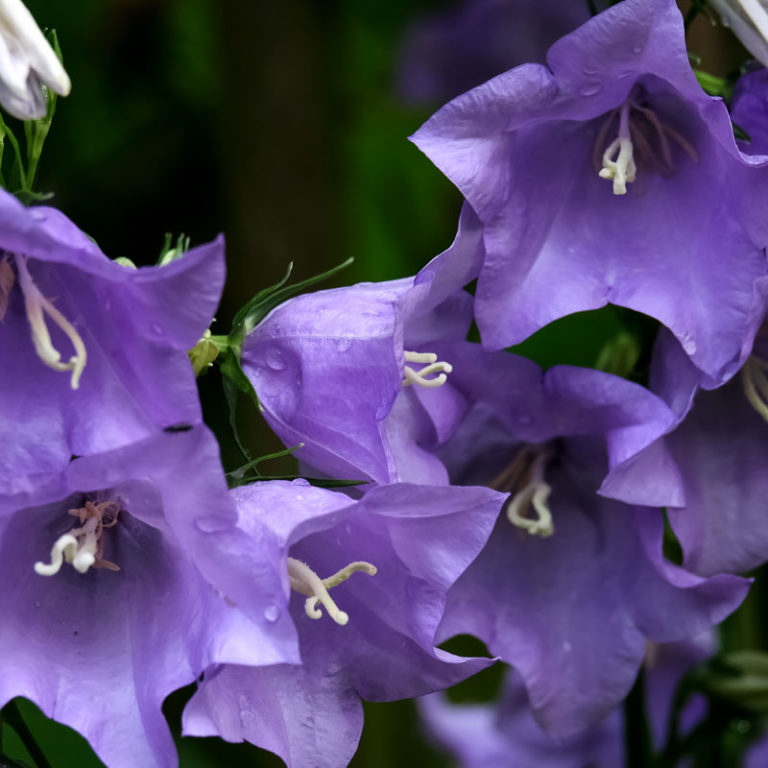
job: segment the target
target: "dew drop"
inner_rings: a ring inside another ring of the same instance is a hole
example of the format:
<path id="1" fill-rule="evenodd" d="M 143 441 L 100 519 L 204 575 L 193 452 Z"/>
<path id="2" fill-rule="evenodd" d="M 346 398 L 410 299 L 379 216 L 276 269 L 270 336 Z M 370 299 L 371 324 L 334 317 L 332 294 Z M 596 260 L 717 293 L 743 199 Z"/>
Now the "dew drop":
<path id="1" fill-rule="evenodd" d="M 637 55 L 641 54 L 643 50 L 642 46 L 637 45 L 632 48 L 632 50 L 633 54 Z"/>
<path id="2" fill-rule="evenodd" d="M 591 84 L 583 86 L 580 90 L 580 94 L 585 97 L 592 96 L 598 94 L 602 90 L 602 86 L 599 84 Z"/>
<path id="3" fill-rule="evenodd" d="M 200 517 L 195 519 L 195 524 L 199 531 L 206 533 L 213 533 L 221 531 L 231 527 L 231 522 L 228 518 L 220 517 L 209 516 L 205 517 Z"/>
<path id="4" fill-rule="evenodd" d="M 690 335 L 685 335 L 679 339 L 684 351 L 687 355 L 692 356 L 696 353 L 697 349 L 697 345 L 694 339 Z"/>
<path id="5" fill-rule="evenodd" d="M 32 218 L 37 221 L 45 221 L 47 217 L 46 214 L 38 210 L 33 209 L 31 213 Z"/>
<path id="6" fill-rule="evenodd" d="M 271 369 L 275 371 L 283 370 L 286 366 L 281 350 L 277 348 L 271 348 L 266 352 L 265 359 L 266 365 Z"/>
<path id="7" fill-rule="evenodd" d="M 157 336 L 162 336 L 164 332 L 163 333 L 163 329 L 159 324 L 153 323 L 151 325 L 151 332 Z"/>
<path id="8" fill-rule="evenodd" d="M 279 608 L 274 604 L 268 606 L 264 611 L 264 618 L 269 622 L 274 622 L 278 619 L 279 615 Z"/>
<path id="9" fill-rule="evenodd" d="M 390 410 L 387 406 L 383 405 L 377 408 L 374 414 L 374 418 L 377 420 L 383 420 L 389 413 Z"/>

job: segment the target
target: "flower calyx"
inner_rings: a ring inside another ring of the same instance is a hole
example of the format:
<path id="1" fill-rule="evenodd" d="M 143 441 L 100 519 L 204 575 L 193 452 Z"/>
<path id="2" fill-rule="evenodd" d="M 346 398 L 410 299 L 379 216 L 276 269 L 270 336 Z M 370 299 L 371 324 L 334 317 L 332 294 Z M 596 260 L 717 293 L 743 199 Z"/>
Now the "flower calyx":
<path id="1" fill-rule="evenodd" d="M 305 613 L 309 618 L 318 619 L 322 617 L 322 612 L 319 607 L 321 603 L 329 615 L 338 625 L 345 626 L 349 620 L 348 614 L 340 609 L 330 596 L 328 590 L 348 579 L 354 572 L 364 572 L 371 576 L 377 574 L 377 568 L 370 563 L 363 561 L 354 561 L 329 577 L 322 579 L 305 563 L 289 556 L 287 559 L 290 588 L 308 597 L 305 602 Z"/>
<path id="2" fill-rule="evenodd" d="M 59 572 L 64 562 L 70 563 L 79 573 L 86 573 L 91 567 L 119 571 L 119 566 L 112 562 L 102 558 L 104 546 L 103 534 L 105 530 L 114 527 L 117 523 L 121 505 L 115 501 L 104 501 L 100 502 L 86 501 L 83 507 L 69 510 L 68 514 L 78 518 L 81 525 L 72 529 L 58 538 L 51 549 L 51 562 L 47 564 L 39 561 L 34 564 L 35 573 L 42 576 L 52 576 Z"/>

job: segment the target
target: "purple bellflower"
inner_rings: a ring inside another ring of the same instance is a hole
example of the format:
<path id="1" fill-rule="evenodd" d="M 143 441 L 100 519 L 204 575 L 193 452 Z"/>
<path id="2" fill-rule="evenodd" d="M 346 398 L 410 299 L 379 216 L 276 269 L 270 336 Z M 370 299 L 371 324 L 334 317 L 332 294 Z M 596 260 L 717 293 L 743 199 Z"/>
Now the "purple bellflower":
<path id="1" fill-rule="evenodd" d="M 558 366 L 543 375 L 536 364 L 505 352 L 459 351 L 460 344 L 439 344 L 434 351 L 443 358 L 456 361 L 450 385 L 463 394 L 469 406 L 456 432 L 436 451 L 455 483 L 484 484 L 511 494 L 486 547 L 450 590 L 439 638 L 470 632 L 485 642 L 491 652 L 516 667 L 525 682 L 537 720 L 554 738 L 567 738 L 599 721 L 627 694 L 641 663 L 647 642 L 677 642 L 697 636 L 735 610 L 747 592 L 748 582 L 730 574 L 704 579 L 668 562 L 662 554 L 663 516 L 659 508 L 629 506 L 596 495 L 610 467 L 608 479 L 667 430 L 676 418 L 660 399 L 638 385 L 598 371 Z"/>
<path id="2" fill-rule="evenodd" d="M 409 30 L 404 45 L 399 75 L 399 91 L 408 102 L 444 102 L 510 68 L 531 61 L 544 61 L 547 49 L 559 38 L 590 18 L 587 3 L 557 0 L 466 0 L 445 11 L 422 18 Z"/>
<path id="3" fill-rule="evenodd" d="M 183 725 L 186 735 L 218 735 L 229 741 L 246 740 L 279 754 L 289 767 L 343 768 L 355 752 L 363 724 L 362 699 L 387 702 L 448 687 L 487 666 L 492 660 L 461 658 L 435 647 L 435 633 L 443 612 L 446 592 L 484 545 L 503 501 L 502 495 L 485 488 L 426 487 L 402 484 L 372 488 L 359 503 L 343 494 L 309 486 L 303 480 L 292 483 L 273 481 L 233 490 L 240 513 L 240 524 L 249 532 L 256 521 L 266 522 L 280 542 L 285 558 L 286 592 L 282 607 L 275 606 L 275 615 L 288 613 L 288 584 L 291 588 L 290 613 L 298 629 L 303 664 L 250 667 L 223 664 L 209 672 L 184 712 Z"/>
<path id="4" fill-rule="evenodd" d="M 743 349 L 763 304 L 754 284 L 767 273 L 764 249 L 768 241 L 768 220 L 764 215 L 768 174 L 764 158 L 743 154 L 736 144 L 725 104 L 701 91 L 688 61 L 682 18 L 673 0 L 625 0 L 598 15 L 551 46 L 546 65 L 526 64 L 494 78 L 442 107 L 413 137 L 413 141 L 459 188 L 480 221 L 483 250 L 474 309 L 484 344 L 495 350 L 518 342 L 548 323 L 567 314 L 613 303 L 650 315 L 669 327 L 690 357 L 715 385 L 732 375 L 743 361 Z"/>
<path id="5" fill-rule="evenodd" d="M 27 492 L 65 467 L 72 455 L 88 455 L 126 445 L 165 427 L 202 421 L 194 375 L 187 354 L 210 324 L 224 283 L 223 240 L 192 250 L 168 266 L 134 269 L 110 261 L 90 239 L 56 209 L 43 207 L 26 208 L 10 195 L 0 189 L 0 356 L 4 362 L 0 371 L 0 470 L 5 491 Z"/>
<path id="6" fill-rule="evenodd" d="M 602 493 L 627 502 L 668 506 L 669 520 L 681 544 L 687 568 L 701 575 L 748 570 L 768 560 L 768 527 L 765 523 L 767 509 L 762 479 L 768 454 L 768 329 L 762 311 L 755 311 L 750 320 L 749 343 L 745 344 L 739 357 L 745 360 L 738 375 L 719 389 L 704 392 L 713 385 L 702 371 L 693 364 L 668 331 L 661 332 L 654 348 L 650 385 L 674 411 L 676 418 L 665 436 L 635 456 L 603 484 Z M 762 69 L 745 74 L 737 83 L 732 105 L 733 120 L 748 133 L 750 142 L 741 142 L 743 150 L 758 158 L 768 155 L 768 82 Z M 762 297 L 768 294 L 768 282 L 764 279 L 756 284 Z"/>
<path id="7" fill-rule="evenodd" d="M 514 670 L 508 670 L 498 702 L 493 704 L 452 705 L 440 693 L 424 697 L 419 702 L 419 708 L 428 730 L 438 743 L 454 755 L 463 768 L 508 768 L 512 766 L 545 766 L 549 768 L 612 768 L 624 764 L 624 740 L 622 714 L 617 708 L 594 727 L 561 742 L 555 741 L 540 728 L 534 719 L 523 682 Z M 711 636 L 706 634 L 691 642 L 661 645 L 649 644 L 643 664 L 646 672 L 646 700 L 656 746 L 661 748 L 665 735 L 665 728 L 676 686 L 691 667 L 708 656 L 712 650 Z M 704 703 L 702 697 L 693 697 L 682 713 L 682 727 L 685 732 L 704 715 Z"/>
<path id="8" fill-rule="evenodd" d="M 407 412 L 418 410 L 419 395 L 433 400 L 447 427 L 455 413 L 444 387 L 452 364 L 435 356 L 430 347 L 439 340 L 464 339 L 472 317 L 472 296 L 451 286 L 455 279 L 447 280 L 425 272 L 418 279 L 409 278 L 382 283 L 368 283 L 298 296 L 275 308 L 248 336 L 242 349 L 242 365 L 259 398 L 265 418 L 287 446 L 305 445 L 294 454 L 308 466 L 337 478 L 368 480 L 381 484 L 403 480 L 429 484 L 447 483 L 447 474 L 440 463 L 416 443 L 431 438 L 419 433 L 418 423 L 411 430 L 393 429 L 392 411 Z"/>
<path id="9" fill-rule="evenodd" d="M 249 538 L 236 527 L 237 513 L 226 488 L 214 438 L 200 425 L 185 432 L 164 434 L 106 453 L 74 459 L 66 468 L 61 496 L 42 490 L 31 505 L 15 509 L 5 497 L 0 505 L 0 610 L 7 619 L 0 626 L 0 705 L 19 695 L 36 703 L 45 714 L 79 731 L 109 768 L 171 768 L 177 764 L 175 748 L 160 706 L 169 693 L 194 681 L 207 668 L 216 663 L 265 664 L 299 663 L 296 630 L 288 617 L 271 616 L 270 609 L 282 596 L 282 560 L 267 531 L 258 539 L 256 520 Z"/>

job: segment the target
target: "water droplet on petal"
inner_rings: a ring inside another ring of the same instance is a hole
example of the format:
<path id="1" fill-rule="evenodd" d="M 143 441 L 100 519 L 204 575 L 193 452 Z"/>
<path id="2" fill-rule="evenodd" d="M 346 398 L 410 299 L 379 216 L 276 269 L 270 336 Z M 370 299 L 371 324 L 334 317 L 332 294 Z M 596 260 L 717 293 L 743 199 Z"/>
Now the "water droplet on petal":
<path id="1" fill-rule="evenodd" d="M 280 613 L 279 608 L 275 605 L 269 605 L 264 611 L 264 616 L 267 621 L 271 622 L 275 622 L 278 618 Z"/>
<path id="2" fill-rule="evenodd" d="M 46 214 L 38 210 L 33 209 L 31 213 L 32 218 L 37 221 L 46 221 Z"/>
<path id="3" fill-rule="evenodd" d="M 697 349 L 697 345 L 694 339 L 690 335 L 686 335 L 679 338 L 684 351 L 687 355 L 692 356 L 696 353 Z"/>
<path id="4" fill-rule="evenodd" d="M 195 524 L 199 531 L 206 533 L 213 533 L 221 531 L 231 527 L 233 522 L 230 519 L 222 517 L 207 516 L 195 519 Z"/>
<path id="5" fill-rule="evenodd" d="M 280 349 L 276 348 L 270 348 L 265 355 L 265 362 L 268 367 L 275 371 L 283 370 L 286 366 L 285 360 L 283 359 L 283 355 Z"/>
<path id="6" fill-rule="evenodd" d="M 157 336 L 162 336 L 164 332 L 162 327 L 158 324 L 154 323 L 151 324 L 151 332 Z"/>
<path id="7" fill-rule="evenodd" d="M 585 97 L 593 96 L 599 93 L 602 89 L 601 85 L 596 83 L 583 86 L 580 90 L 580 94 Z"/>
<path id="8" fill-rule="evenodd" d="M 632 47 L 632 50 L 633 54 L 638 55 L 643 52 L 643 47 L 639 45 Z"/>
<path id="9" fill-rule="evenodd" d="M 374 414 L 374 418 L 377 420 L 382 420 L 388 415 L 390 411 L 389 407 L 382 405 L 377 408 Z"/>

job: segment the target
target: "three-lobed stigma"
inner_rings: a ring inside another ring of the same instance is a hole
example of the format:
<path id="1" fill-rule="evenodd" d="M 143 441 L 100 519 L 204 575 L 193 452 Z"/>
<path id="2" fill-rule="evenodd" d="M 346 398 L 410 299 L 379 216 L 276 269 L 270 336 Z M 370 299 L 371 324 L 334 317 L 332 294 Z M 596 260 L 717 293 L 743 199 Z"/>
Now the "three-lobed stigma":
<path id="1" fill-rule="evenodd" d="M 404 368 L 403 386 L 414 384 L 427 388 L 433 388 L 441 386 L 447 381 L 447 374 L 451 373 L 452 367 L 448 362 L 438 361 L 436 353 L 422 353 L 411 351 L 405 351 L 405 363 L 411 363 L 422 364 L 426 366 L 417 371 L 407 365 Z M 430 378 L 426 377 L 436 373 L 439 375 Z"/>
<path id="2" fill-rule="evenodd" d="M 364 572 L 371 576 L 377 573 L 376 567 L 370 563 L 363 561 L 354 561 L 329 577 L 322 579 L 304 562 L 288 556 L 287 561 L 290 585 L 292 589 L 306 596 L 305 607 L 305 613 L 309 618 L 318 619 L 322 617 L 322 612 L 319 607 L 321 603 L 329 615 L 338 625 L 345 626 L 349 620 L 348 614 L 340 609 L 330 596 L 328 590 L 348 579 L 354 572 Z"/>

